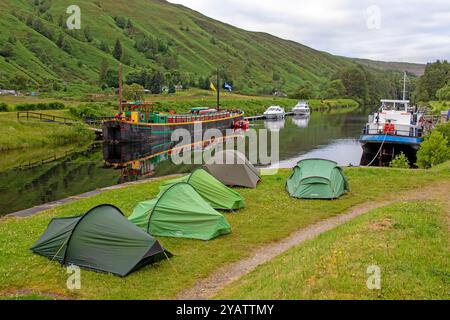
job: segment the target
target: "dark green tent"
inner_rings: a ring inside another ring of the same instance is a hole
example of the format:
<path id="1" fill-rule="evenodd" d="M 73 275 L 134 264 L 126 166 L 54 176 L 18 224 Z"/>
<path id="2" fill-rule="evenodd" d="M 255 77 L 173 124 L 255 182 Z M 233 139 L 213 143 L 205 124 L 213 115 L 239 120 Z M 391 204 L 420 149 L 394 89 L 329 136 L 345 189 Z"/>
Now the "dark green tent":
<path id="1" fill-rule="evenodd" d="M 137 205 L 129 219 L 132 222 L 154 236 L 159 236 L 205 240 L 209 240 L 221 235 L 227 234 L 231 232 L 231 228 L 224 216 L 211 207 L 196 191 L 191 185 L 184 182 L 180 182 L 171 186 L 157 198 L 152 200 L 142 202 Z"/>
<path id="2" fill-rule="evenodd" d="M 245 200 L 239 193 L 226 186 L 206 171 L 203 169 L 196 169 L 194 172 L 187 176 L 165 182 L 159 187 L 163 192 L 173 185 L 180 182 L 185 182 L 193 186 L 199 195 L 211 205 L 214 209 L 223 210 L 237 210 L 245 207 Z"/>
<path id="3" fill-rule="evenodd" d="M 101 205 L 92 209 L 82 216 L 67 218 L 57 218 L 52 220 L 41 237 L 31 249 L 34 253 L 57 261 L 63 265 L 75 265 L 87 269 L 115 274 L 121 276 L 126 276 L 144 265 L 162 260 L 170 255 L 154 238 L 128 221 L 119 209 L 110 205 Z"/>
<path id="4" fill-rule="evenodd" d="M 349 190 L 348 182 L 341 168 L 337 166 L 337 163 L 329 160 L 321 159 L 309 159 L 298 162 L 286 184 L 286 190 L 291 196 L 296 198 L 317 199 L 334 199 L 339 197 Z"/>

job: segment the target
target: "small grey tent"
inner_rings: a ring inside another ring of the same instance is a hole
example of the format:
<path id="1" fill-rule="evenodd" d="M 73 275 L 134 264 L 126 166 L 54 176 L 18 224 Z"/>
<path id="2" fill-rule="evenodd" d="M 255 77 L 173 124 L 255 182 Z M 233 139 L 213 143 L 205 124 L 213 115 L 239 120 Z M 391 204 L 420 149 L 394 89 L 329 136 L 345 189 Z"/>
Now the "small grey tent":
<path id="1" fill-rule="evenodd" d="M 258 171 L 247 159 L 243 154 L 235 150 L 224 150 L 219 152 L 204 167 L 210 174 L 227 186 L 237 186 L 249 188 L 256 188 L 259 181 L 261 180 Z"/>
<path id="2" fill-rule="evenodd" d="M 286 184 L 286 190 L 292 197 L 310 199 L 335 199 L 341 196 L 349 190 L 348 182 L 341 168 L 337 166 L 337 163 L 329 160 L 321 159 L 307 159 L 301 161 L 294 167 L 292 175 L 289 178 Z"/>
<path id="3" fill-rule="evenodd" d="M 101 205 L 92 209 L 82 216 L 67 218 L 57 218 L 52 220 L 41 237 L 31 249 L 34 253 L 57 261 L 63 265 L 75 265 L 87 269 L 115 274 L 121 276 L 125 276 L 145 265 L 159 261 L 171 255 L 150 235 L 127 220 L 119 209 L 110 205 Z"/>

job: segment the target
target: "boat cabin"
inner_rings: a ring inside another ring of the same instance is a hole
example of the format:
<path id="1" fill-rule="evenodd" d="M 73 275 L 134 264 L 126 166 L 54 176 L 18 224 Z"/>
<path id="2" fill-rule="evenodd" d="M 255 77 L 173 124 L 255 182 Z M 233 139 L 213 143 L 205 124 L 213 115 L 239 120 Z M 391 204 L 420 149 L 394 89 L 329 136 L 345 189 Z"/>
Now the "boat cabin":
<path id="1" fill-rule="evenodd" d="M 410 107 L 410 100 L 381 100 L 381 107 L 379 111 L 375 116 L 374 121 L 383 124 L 388 122 L 393 123 L 400 125 L 410 125 L 415 123 L 417 120 L 416 118 L 415 122 L 413 118 L 415 114 L 414 109 Z"/>
<path id="2" fill-rule="evenodd" d="M 423 113 L 418 112 L 415 108 L 410 106 L 410 100 L 381 100 L 381 108 L 374 114 L 369 116 L 369 121 L 364 131 L 364 134 L 374 135 L 381 134 L 386 134 L 404 136 L 422 136 L 424 131 L 423 124 Z"/>

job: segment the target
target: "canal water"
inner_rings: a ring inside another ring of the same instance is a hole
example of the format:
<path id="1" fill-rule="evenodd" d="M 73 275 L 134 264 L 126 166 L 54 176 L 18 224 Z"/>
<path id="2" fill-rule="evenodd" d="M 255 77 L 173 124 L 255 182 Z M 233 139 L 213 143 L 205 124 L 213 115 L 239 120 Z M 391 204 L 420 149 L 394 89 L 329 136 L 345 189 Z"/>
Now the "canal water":
<path id="1" fill-rule="evenodd" d="M 6 214 L 97 189 L 122 183 L 148 178 L 189 172 L 193 167 L 188 165 L 174 165 L 165 151 L 168 146 L 105 146 L 98 144 L 72 151 L 46 150 L 43 154 L 32 150 L 28 159 L 26 153 L 22 152 L 18 155 L 1 154 L 1 158 L 10 160 L 0 162 L 0 215 Z M 333 160 L 342 166 L 359 166 L 362 154 L 362 149 L 358 141 L 362 129 L 367 120 L 367 112 L 362 111 L 345 113 L 333 112 L 313 113 L 310 118 L 288 117 L 284 120 L 274 121 L 257 121 L 251 123 L 251 129 L 266 129 L 270 132 L 278 132 L 280 137 L 280 162 L 274 165 L 283 168 L 292 168 L 299 160 L 307 158 L 323 158 Z M 15 155 L 18 160 L 14 160 Z"/>

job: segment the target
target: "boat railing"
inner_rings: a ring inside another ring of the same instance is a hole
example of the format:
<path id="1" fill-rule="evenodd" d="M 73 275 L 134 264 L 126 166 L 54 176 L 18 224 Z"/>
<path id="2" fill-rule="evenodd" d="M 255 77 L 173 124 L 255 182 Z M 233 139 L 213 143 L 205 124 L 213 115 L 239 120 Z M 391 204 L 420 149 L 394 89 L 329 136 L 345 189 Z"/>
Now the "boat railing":
<path id="1" fill-rule="evenodd" d="M 425 136 L 424 130 L 420 128 L 411 127 L 410 130 L 400 130 L 396 129 L 392 130 L 384 128 L 369 129 L 369 127 L 365 127 L 363 130 L 363 135 L 391 135 L 404 136 L 416 138 L 421 138 Z"/>

